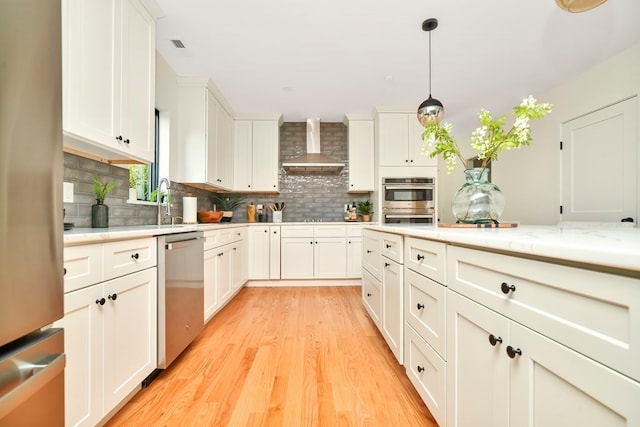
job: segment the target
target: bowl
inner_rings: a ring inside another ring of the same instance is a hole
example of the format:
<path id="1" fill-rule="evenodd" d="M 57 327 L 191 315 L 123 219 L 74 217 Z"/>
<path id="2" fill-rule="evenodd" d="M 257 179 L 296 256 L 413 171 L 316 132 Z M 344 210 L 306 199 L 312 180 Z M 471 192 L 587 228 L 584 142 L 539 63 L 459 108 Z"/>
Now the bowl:
<path id="1" fill-rule="evenodd" d="M 215 223 L 220 222 L 221 218 L 222 218 L 223 212 L 221 211 L 198 211 L 197 213 L 198 221 L 202 223 Z"/>

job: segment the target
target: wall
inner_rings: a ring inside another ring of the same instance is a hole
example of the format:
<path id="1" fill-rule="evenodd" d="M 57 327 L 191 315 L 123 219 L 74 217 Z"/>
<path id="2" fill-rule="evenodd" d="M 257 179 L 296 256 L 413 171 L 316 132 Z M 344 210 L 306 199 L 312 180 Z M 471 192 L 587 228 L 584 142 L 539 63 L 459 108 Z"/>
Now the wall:
<path id="1" fill-rule="evenodd" d="M 530 122 L 533 140 L 530 146 L 502 153 L 499 160 L 492 165 L 492 181 L 500 187 L 505 195 L 506 205 L 501 221 L 514 221 L 523 224 L 557 224 L 561 219 L 559 208 L 561 201 L 561 175 L 559 142 L 562 123 L 640 93 L 640 45 L 637 45 L 603 62 L 570 80 L 544 93 L 532 95 L 540 102 L 554 103 L 554 111 L 543 119 Z M 449 176 L 440 158 L 438 179 L 440 215 L 441 222 L 451 222 L 453 218 L 450 211 L 451 197 L 464 180 L 461 166 Z M 468 141 L 469 135 L 454 135 L 460 141 Z M 514 99 L 514 107 L 528 93 Z M 502 112 L 510 118 L 510 112 Z M 593 177 L 597 180 L 597 169 Z M 640 158 L 637 163 L 640 171 Z"/>

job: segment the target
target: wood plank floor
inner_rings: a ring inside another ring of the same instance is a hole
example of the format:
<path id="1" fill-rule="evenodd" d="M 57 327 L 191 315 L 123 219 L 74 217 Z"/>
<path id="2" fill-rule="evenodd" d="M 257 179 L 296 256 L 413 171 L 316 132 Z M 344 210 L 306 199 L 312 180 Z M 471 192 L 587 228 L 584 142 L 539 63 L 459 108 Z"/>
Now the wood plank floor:
<path id="1" fill-rule="evenodd" d="M 380 334 L 362 306 L 359 287 L 335 287 L 243 288 L 237 296 L 206 325 L 203 332 L 180 357 L 147 388 L 140 391 L 107 425 L 112 426 L 436 426 L 435 422 L 392 354 Z"/>

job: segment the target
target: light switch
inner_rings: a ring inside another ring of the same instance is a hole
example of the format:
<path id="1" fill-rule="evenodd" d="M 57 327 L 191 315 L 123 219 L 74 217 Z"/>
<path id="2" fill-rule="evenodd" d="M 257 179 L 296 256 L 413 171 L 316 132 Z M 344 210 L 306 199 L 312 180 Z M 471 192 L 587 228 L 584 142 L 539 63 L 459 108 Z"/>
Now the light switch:
<path id="1" fill-rule="evenodd" d="M 66 203 L 73 203 L 74 201 L 74 184 L 69 182 L 63 182 L 63 202 Z"/>

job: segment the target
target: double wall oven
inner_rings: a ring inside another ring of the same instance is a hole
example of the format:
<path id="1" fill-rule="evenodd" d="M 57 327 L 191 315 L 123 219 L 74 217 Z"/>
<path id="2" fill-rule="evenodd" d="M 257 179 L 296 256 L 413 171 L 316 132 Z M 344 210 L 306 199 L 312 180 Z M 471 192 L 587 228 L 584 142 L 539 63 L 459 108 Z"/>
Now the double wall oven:
<path id="1" fill-rule="evenodd" d="M 435 215 L 435 178 L 424 177 L 420 178 L 384 178 L 382 184 L 383 198 L 382 219 L 384 223 L 416 223 L 433 224 Z"/>

